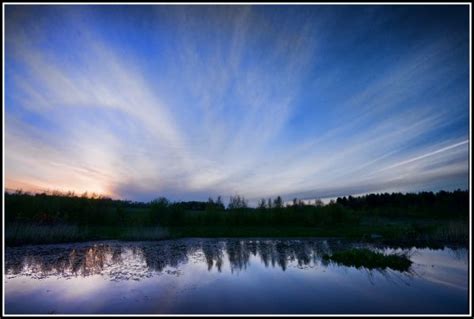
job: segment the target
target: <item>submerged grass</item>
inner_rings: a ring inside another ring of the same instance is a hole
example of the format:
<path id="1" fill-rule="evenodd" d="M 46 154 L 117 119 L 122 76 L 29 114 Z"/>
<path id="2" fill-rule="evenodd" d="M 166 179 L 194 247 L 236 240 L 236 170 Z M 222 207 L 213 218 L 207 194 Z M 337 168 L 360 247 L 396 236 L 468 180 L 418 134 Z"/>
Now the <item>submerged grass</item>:
<path id="1" fill-rule="evenodd" d="M 404 254 L 397 254 L 385 255 L 381 253 L 372 251 L 368 249 L 352 249 L 336 252 L 330 256 L 331 255 L 325 255 L 322 257 L 326 260 L 330 260 L 346 266 L 353 266 L 357 268 L 363 267 L 369 269 L 383 269 L 390 268 L 399 271 L 408 271 L 412 263 L 410 259 Z"/>

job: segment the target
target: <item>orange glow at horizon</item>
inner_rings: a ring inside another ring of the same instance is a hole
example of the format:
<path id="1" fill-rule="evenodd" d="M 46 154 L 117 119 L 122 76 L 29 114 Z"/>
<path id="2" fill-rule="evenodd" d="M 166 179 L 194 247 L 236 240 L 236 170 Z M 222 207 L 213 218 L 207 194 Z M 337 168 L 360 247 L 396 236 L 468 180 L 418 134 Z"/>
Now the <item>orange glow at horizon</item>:
<path id="1" fill-rule="evenodd" d="M 45 192 L 47 193 L 58 192 L 66 194 L 67 192 L 73 193 L 77 196 L 81 196 L 85 194 L 89 197 L 94 194 L 98 196 L 113 198 L 117 198 L 120 197 L 102 185 L 98 183 L 85 185 L 74 185 L 66 186 L 64 182 L 64 184 L 52 185 L 35 181 L 30 182 L 20 180 L 12 179 L 6 179 L 5 182 L 5 190 L 15 191 L 20 190 L 24 192 L 37 193 L 41 193 Z"/>

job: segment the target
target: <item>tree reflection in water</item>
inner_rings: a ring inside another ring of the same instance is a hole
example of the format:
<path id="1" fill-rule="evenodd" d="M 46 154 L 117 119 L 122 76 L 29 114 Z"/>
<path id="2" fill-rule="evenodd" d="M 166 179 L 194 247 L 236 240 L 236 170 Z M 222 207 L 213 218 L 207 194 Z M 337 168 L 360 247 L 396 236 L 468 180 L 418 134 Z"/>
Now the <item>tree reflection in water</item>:
<path id="1" fill-rule="evenodd" d="M 327 267 L 328 263 L 323 261 L 322 256 L 333 251 L 358 245 L 338 240 L 327 240 L 309 239 L 299 240 L 265 239 L 261 240 L 241 239 L 216 240 L 210 239 L 183 239 L 154 242 L 124 242 L 110 241 L 102 242 L 36 246 L 14 247 L 7 248 L 5 261 L 7 276 L 25 275 L 35 278 L 42 278 L 50 276 L 58 276 L 63 277 L 101 275 L 106 276 L 113 280 L 138 279 L 161 273 L 167 267 L 179 268 L 180 265 L 190 261 L 197 262 L 205 262 L 210 272 L 214 267 L 220 273 L 225 262 L 229 263 L 231 272 L 244 270 L 248 267 L 251 256 L 257 257 L 266 267 L 278 267 L 285 272 L 291 263 L 296 267 L 301 268 L 320 266 Z M 203 256 L 205 260 L 199 261 L 199 256 Z"/>

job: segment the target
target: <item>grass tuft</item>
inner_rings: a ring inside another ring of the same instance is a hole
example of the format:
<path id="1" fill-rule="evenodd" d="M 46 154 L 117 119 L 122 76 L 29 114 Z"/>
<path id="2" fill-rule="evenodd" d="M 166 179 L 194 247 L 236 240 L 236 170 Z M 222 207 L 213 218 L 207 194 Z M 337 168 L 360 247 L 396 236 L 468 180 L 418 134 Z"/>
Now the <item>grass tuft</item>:
<path id="1" fill-rule="evenodd" d="M 369 269 L 384 269 L 389 268 L 400 271 L 408 271 L 412 263 L 410 259 L 404 254 L 397 254 L 385 255 L 381 253 L 372 251 L 368 249 L 352 249 L 348 250 L 336 252 L 330 256 L 326 255 L 322 256 L 326 260 L 330 260 L 346 266 L 353 266 L 357 268 L 363 267 Z"/>

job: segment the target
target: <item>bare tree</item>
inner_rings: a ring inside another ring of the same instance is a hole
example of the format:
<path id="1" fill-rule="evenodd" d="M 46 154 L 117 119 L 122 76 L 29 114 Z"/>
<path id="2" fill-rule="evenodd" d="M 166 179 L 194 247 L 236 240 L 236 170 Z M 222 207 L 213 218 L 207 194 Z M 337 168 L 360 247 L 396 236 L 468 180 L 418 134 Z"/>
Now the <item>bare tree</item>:
<path id="1" fill-rule="evenodd" d="M 279 195 L 274 201 L 274 207 L 277 208 L 282 208 L 283 206 L 283 202 L 281 197 Z"/>
<path id="2" fill-rule="evenodd" d="M 246 208 L 248 207 L 247 202 L 243 196 L 237 195 L 235 196 L 231 196 L 229 202 L 228 208 L 231 209 L 237 209 Z"/>

